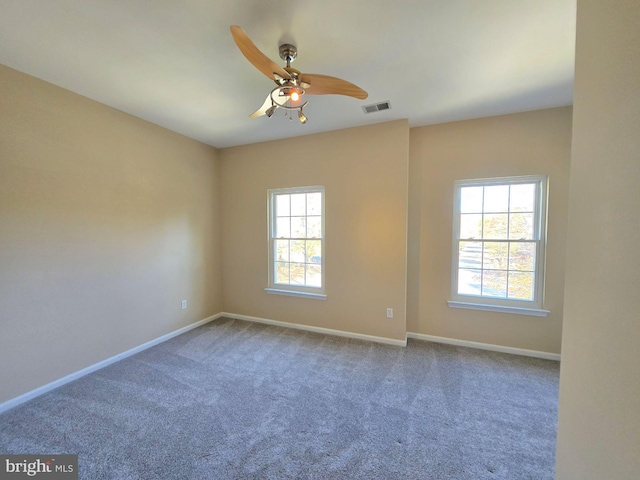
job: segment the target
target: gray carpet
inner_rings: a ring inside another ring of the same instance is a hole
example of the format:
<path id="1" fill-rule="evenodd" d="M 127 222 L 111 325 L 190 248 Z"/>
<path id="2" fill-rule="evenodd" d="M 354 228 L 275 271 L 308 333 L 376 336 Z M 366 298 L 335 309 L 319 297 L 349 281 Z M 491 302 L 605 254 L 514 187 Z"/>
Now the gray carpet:
<path id="1" fill-rule="evenodd" d="M 89 375 L 0 415 L 0 453 L 79 454 L 80 479 L 470 479 L 553 479 L 559 366 L 556 362 L 410 340 L 407 349 L 222 318 Z"/>

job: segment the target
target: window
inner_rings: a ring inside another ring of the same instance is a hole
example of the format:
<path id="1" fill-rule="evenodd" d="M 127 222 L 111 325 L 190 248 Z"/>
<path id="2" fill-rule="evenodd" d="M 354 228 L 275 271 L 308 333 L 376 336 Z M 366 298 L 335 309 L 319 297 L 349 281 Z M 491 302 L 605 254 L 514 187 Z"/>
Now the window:
<path id="1" fill-rule="evenodd" d="M 541 314 L 520 309 L 542 310 L 543 293 L 547 182 L 547 176 L 528 176 L 455 181 L 453 245 L 452 291 L 453 302 L 448 302 L 451 306 L 469 308 L 469 304 L 476 304 L 510 308 L 515 313 Z"/>
<path id="2" fill-rule="evenodd" d="M 326 298 L 324 294 L 324 187 L 317 186 L 268 190 L 269 218 L 269 285 L 266 292 L 320 298 Z"/>

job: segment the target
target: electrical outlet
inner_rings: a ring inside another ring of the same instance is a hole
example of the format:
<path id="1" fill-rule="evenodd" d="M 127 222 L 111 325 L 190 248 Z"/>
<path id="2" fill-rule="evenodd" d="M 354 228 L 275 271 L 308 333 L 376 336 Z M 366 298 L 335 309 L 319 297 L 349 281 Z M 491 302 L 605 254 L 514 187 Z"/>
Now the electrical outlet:
<path id="1" fill-rule="evenodd" d="M 386 311 L 386 315 L 389 319 L 393 318 L 393 308 L 387 308 Z"/>
<path id="2" fill-rule="evenodd" d="M 187 300 L 185 299 L 186 300 L 182 300 L 181 305 L 182 309 L 186 309 L 187 307 Z"/>

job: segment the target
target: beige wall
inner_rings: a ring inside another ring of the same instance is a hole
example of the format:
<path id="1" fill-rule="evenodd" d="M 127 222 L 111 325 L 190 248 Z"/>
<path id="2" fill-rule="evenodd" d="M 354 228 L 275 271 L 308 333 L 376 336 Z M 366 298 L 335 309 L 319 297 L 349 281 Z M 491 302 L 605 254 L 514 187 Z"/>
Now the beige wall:
<path id="1" fill-rule="evenodd" d="M 220 150 L 223 206 L 223 245 L 224 307 L 226 312 L 402 340 L 405 336 L 406 231 L 407 213 L 408 123 L 404 120 L 394 122 Z M 326 301 L 266 294 L 263 289 L 267 286 L 267 189 L 308 185 L 325 185 L 326 281 Z M 395 309 L 394 319 L 386 319 L 386 307 Z"/>
<path id="2" fill-rule="evenodd" d="M 577 43 L 572 169 L 566 277 L 565 320 L 563 334 L 556 477 L 560 480 L 634 480 L 640 477 L 640 244 L 640 7 L 637 0 L 578 0 Z"/>
<path id="3" fill-rule="evenodd" d="M 410 129 L 406 120 L 220 150 L 219 151 L 5 67 L 0 67 L 0 322 L 0 362 L 17 367 L 0 372 L 1 402 L 220 311 L 404 341 L 406 331 L 550 352 L 560 352 L 571 111 L 569 107 Z M 546 318 L 449 309 L 452 189 L 454 179 L 540 173 L 550 174 L 550 202 L 546 308 L 553 312 Z M 266 195 L 269 188 L 324 184 L 326 191 L 326 301 L 265 294 L 267 282 L 267 238 Z M 386 319 L 386 307 L 394 308 L 395 319 Z M 190 303 L 187 311 L 179 308 L 183 297 Z"/>
<path id="4" fill-rule="evenodd" d="M 410 332 L 554 353 L 560 353 L 563 307 L 564 263 L 571 136 L 571 107 L 563 107 L 410 129 L 410 163 L 411 187 L 409 213 L 409 284 L 407 328 Z M 459 179 L 497 177 L 530 174 L 549 174 L 549 199 L 547 259 L 544 307 L 552 312 L 547 318 L 449 308 L 446 302 L 450 299 L 453 199 L 453 181 Z"/>
<path id="5" fill-rule="evenodd" d="M 0 403 L 138 345 L 221 311 L 218 168 L 215 149 L 0 65 L 0 366 Z M 181 299 L 188 299 L 188 309 L 181 310 Z"/>

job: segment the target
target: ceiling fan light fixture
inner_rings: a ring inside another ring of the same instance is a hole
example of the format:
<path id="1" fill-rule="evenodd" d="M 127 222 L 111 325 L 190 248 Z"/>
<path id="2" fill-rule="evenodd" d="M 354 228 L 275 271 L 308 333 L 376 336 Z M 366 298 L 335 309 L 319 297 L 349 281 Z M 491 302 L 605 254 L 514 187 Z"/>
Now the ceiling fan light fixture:
<path id="1" fill-rule="evenodd" d="M 267 117 L 271 117 L 274 113 L 277 107 L 275 104 L 274 104 L 266 110 L 265 114 Z"/>
<path id="2" fill-rule="evenodd" d="M 285 116 L 288 115 L 290 120 L 292 119 L 292 114 L 294 110 L 298 112 L 298 117 L 301 123 L 303 124 L 307 122 L 307 117 L 302 113 L 302 109 L 309 103 L 307 102 L 297 105 L 291 105 L 295 100 L 293 99 L 295 93 L 300 101 L 305 92 L 303 89 L 295 85 L 286 84 L 275 87 L 271 92 L 268 98 L 271 102 L 271 106 L 264 111 L 264 115 L 268 117 L 272 117 L 276 109 L 280 108 L 285 111 Z"/>

